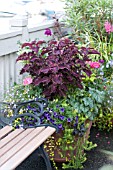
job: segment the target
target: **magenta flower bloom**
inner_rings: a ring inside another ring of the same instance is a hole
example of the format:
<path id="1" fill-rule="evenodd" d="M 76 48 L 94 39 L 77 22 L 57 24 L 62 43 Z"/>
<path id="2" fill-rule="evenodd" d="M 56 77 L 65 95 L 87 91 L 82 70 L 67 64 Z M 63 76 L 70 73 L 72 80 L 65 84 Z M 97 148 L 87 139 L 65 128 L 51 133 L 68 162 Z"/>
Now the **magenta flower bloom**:
<path id="1" fill-rule="evenodd" d="M 33 80 L 32 79 L 31 77 L 28 77 L 23 80 L 23 85 L 26 85 L 24 86 L 31 84 Z"/>
<path id="2" fill-rule="evenodd" d="M 103 63 L 102 64 L 105 62 L 103 61 L 105 60 L 101 59 L 100 58 L 99 63 Z"/>
<path id="3" fill-rule="evenodd" d="M 112 32 L 113 32 L 113 25 L 111 25 L 111 23 L 107 21 L 104 23 L 104 24 L 106 32 L 109 34 Z"/>
<path id="4" fill-rule="evenodd" d="M 50 29 L 48 28 L 47 27 L 44 33 L 45 35 L 50 36 L 52 35 L 52 33 Z"/>
<path id="5" fill-rule="evenodd" d="M 99 68 L 100 67 L 100 63 L 98 62 L 91 62 L 90 65 L 91 68 Z"/>

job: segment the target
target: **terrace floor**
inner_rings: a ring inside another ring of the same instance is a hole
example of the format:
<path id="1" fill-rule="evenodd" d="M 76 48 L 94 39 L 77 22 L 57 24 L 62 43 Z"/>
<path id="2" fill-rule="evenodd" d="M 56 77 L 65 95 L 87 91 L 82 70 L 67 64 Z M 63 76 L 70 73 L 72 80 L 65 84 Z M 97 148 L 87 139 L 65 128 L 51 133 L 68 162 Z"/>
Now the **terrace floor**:
<path id="1" fill-rule="evenodd" d="M 109 170 L 113 170 L 113 158 L 112 160 L 109 158 L 104 154 L 99 151 L 100 149 L 104 149 L 109 151 L 113 151 L 113 130 L 112 130 L 109 132 L 104 131 L 100 131 L 97 129 L 93 127 L 92 127 L 90 135 L 90 141 L 97 144 L 97 147 L 93 149 L 92 150 L 87 152 L 87 160 L 84 165 L 84 169 L 82 170 L 102 170 L 99 168 L 106 164 L 112 166 L 111 169 L 110 168 L 110 166 L 109 169 L 107 169 L 105 166 L 105 170 Z M 35 152 L 27 158 L 21 165 L 16 168 L 16 170 L 46 170 L 45 164 L 42 158 L 40 157 L 37 158 L 36 152 Z M 62 170 L 61 165 L 62 164 L 58 164 L 58 170 Z M 73 169 L 67 169 L 70 170 L 75 170 Z M 53 170 L 55 170 L 54 167 Z"/>

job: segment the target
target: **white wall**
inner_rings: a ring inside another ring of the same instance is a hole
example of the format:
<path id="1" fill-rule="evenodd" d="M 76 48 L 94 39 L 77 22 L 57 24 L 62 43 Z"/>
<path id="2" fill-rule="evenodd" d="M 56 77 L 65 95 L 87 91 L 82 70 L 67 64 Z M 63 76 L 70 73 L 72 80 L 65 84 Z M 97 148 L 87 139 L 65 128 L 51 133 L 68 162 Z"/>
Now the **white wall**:
<path id="1" fill-rule="evenodd" d="M 1 33 L 0 38 L 0 97 L 1 99 L 3 95 L 5 90 L 10 88 L 13 83 L 16 82 L 22 82 L 22 77 L 19 73 L 21 67 L 22 67 L 21 63 L 16 63 L 17 53 L 17 52 L 19 48 L 18 41 L 23 42 L 30 40 L 28 39 L 33 40 L 37 38 L 41 39 L 41 40 L 45 39 L 48 40 L 52 38 L 53 37 L 48 37 L 44 35 L 44 32 L 45 28 L 52 28 L 53 26 L 53 21 L 49 21 L 49 22 L 42 23 L 37 25 L 38 26 L 33 26 L 31 23 L 31 26 L 30 26 L 26 24 L 25 26 L 11 27 L 10 28 L 7 32 Z"/>

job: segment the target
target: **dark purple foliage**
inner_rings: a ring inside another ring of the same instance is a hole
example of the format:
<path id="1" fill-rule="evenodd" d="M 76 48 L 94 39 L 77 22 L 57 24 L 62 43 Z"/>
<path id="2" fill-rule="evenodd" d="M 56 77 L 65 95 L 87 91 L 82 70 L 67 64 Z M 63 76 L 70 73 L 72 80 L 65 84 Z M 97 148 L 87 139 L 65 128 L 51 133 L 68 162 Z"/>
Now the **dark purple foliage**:
<path id="1" fill-rule="evenodd" d="M 33 83 L 35 86 L 39 86 L 43 89 L 43 93 L 46 97 L 51 99 L 58 96 L 65 96 L 70 87 L 75 88 L 77 87 L 81 89 L 83 88 L 82 83 L 82 78 L 84 77 L 84 73 L 86 73 L 89 77 L 92 73 L 89 67 L 87 66 L 86 61 L 90 61 L 89 59 L 89 55 L 92 54 L 99 54 L 99 52 L 93 49 L 89 48 L 83 47 L 79 49 L 72 41 L 67 38 L 65 38 L 58 41 L 52 40 L 45 44 L 44 45 L 45 41 L 35 41 L 28 43 L 24 43 L 21 48 L 28 47 L 32 50 L 30 52 L 26 53 L 25 52 L 19 56 L 18 55 L 17 61 L 22 60 L 22 61 L 26 61 L 27 64 L 25 64 L 20 73 L 21 74 L 28 72 L 31 75 L 33 79 Z"/>

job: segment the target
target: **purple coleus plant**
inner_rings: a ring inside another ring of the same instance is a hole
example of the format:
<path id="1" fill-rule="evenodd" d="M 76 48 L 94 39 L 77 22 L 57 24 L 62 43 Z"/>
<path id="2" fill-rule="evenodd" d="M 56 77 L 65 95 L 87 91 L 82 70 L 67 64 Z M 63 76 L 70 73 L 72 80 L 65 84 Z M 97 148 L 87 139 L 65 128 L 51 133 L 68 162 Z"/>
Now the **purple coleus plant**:
<path id="1" fill-rule="evenodd" d="M 50 40 L 49 42 L 41 41 L 34 41 L 22 44 L 22 49 L 26 48 L 31 50 L 25 52 L 25 50 L 22 54 L 18 56 L 17 61 L 21 60 L 25 62 L 26 60 L 26 64 L 23 67 L 20 72 L 20 74 L 27 73 L 29 73 L 33 79 L 32 84 L 35 86 L 39 86 L 41 87 L 46 98 L 53 99 L 53 98 L 66 95 L 66 92 L 68 92 L 70 88 L 77 88 L 75 87 L 82 89 L 83 87 L 82 83 L 82 79 L 85 75 L 90 76 L 92 73 L 90 69 L 87 64 L 87 61 L 90 61 L 89 56 L 93 54 L 100 54 L 99 52 L 91 48 L 88 48 L 84 47 L 78 48 L 78 47 L 74 42 L 67 38 L 62 38 L 58 41 L 54 40 Z"/>

